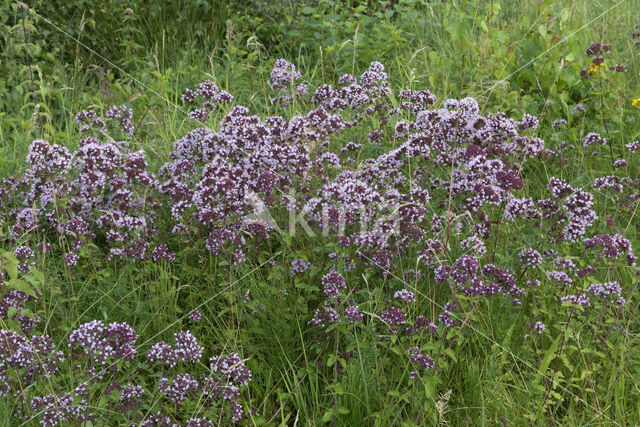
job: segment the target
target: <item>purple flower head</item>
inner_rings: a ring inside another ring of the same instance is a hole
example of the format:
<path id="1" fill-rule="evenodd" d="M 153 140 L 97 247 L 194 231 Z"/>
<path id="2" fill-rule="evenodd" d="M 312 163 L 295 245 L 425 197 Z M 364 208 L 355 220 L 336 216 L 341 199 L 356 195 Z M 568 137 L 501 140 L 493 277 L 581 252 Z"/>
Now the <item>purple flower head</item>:
<path id="1" fill-rule="evenodd" d="M 233 265 L 237 266 L 245 262 L 246 260 L 246 256 L 244 252 L 241 248 L 236 248 L 234 251 L 234 256 Z"/>
<path id="2" fill-rule="evenodd" d="M 383 321 L 391 326 L 400 324 L 404 324 L 406 320 L 406 316 L 399 308 L 395 308 L 395 307 L 382 313 L 380 316 Z"/>
<path id="3" fill-rule="evenodd" d="M 438 327 L 424 316 L 421 315 L 416 318 L 415 325 L 416 328 L 424 328 L 426 332 L 437 333 L 438 331 Z"/>
<path id="4" fill-rule="evenodd" d="M 610 302 L 614 302 L 618 304 L 624 304 L 624 298 L 620 299 L 622 291 L 621 286 L 615 281 L 610 281 L 612 282 L 598 283 L 591 284 L 587 290 L 587 292 L 595 296 L 604 298 L 605 299 L 609 299 Z"/>
<path id="5" fill-rule="evenodd" d="M 587 112 L 582 104 L 578 104 L 572 109 L 572 113 L 575 114 L 576 114 L 579 112 Z"/>
<path id="6" fill-rule="evenodd" d="M 181 97 L 182 102 L 188 102 L 192 101 L 196 99 L 198 95 L 198 92 L 187 88 Z"/>
<path id="7" fill-rule="evenodd" d="M 175 260 L 175 254 L 168 251 L 167 245 L 163 244 L 158 246 L 153 250 L 152 255 L 154 261 L 165 260 L 172 262 Z"/>
<path id="8" fill-rule="evenodd" d="M 400 299 L 404 303 L 406 304 L 410 302 L 415 302 L 415 297 L 414 293 L 405 289 L 401 289 L 403 290 L 397 291 L 393 294 L 395 299 Z"/>
<path id="9" fill-rule="evenodd" d="M 142 401 L 144 390 L 141 385 L 132 385 L 130 384 L 122 389 L 119 400 L 124 409 L 134 409 L 140 405 Z"/>
<path id="10" fill-rule="evenodd" d="M 345 315 L 348 321 L 352 323 L 361 321 L 363 320 L 363 316 L 360 312 L 357 306 L 347 306 L 345 309 Z"/>
<path id="11" fill-rule="evenodd" d="M 27 246 L 18 246 L 14 251 L 14 256 L 20 261 L 22 261 L 28 259 L 33 258 L 35 254 L 34 253 L 32 249 L 31 249 Z"/>
<path id="12" fill-rule="evenodd" d="M 617 177 L 613 176 L 606 176 L 604 177 L 599 177 L 595 179 L 592 185 L 593 188 L 604 189 L 612 189 L 613 191 L 622 192 L 624 187 L 617 182 Z"/>
<path id="13" fill-rule="evenodd" d="M 139 427 L 145 427 L 166 426 L 173 426 L 174 424 L 172 423 L 170 418 L 165 415 L 158 413 L 153 414 L 149 415 L 144 421 L 140 423 Z"/>
<path id="14" fill-rule="evenodd" d="M 102 351 L 102 339 L 105 328 L 104 324 L 97 320 L 93 321 L 89 322 L 82 325 L 71 333 L 69 339 L 69 347 L 72 347 L 76 345 L 80 346 L 86 354 L 89 354 Z"/>
<path id="15" fill-rule="evenodd" d="M 561 199 L 566 197 L 573 193 L 574 189 L 565 181 L 561 179 L 554 177 L 549 178 L 548 189 L 552 193 L 553 197 L 557 199 Z"/>
<path id="16" fill-rule="evenodd" d="M 295 81 L 301 77 L 301 73 L 297 71 L 295 66 L 284 59 L 279 59 L 274 62 L 274 67 L 270 75 L 272 82 L 272 87 L 277 90 L 288 89 Z"/>
<path id="17" fill-rule="evenodd" d="M 205 81 L 201 83 L 197 91 L 204 99 L 210 100 L 214 100 L 218 97 L 220 90 L 216 83 L 209 81 Z"/>
<path id="18" fill-rule="evenodd" d="M 174 348 L 162 341 L 155 344 L 147 351 L 147 357 L 151 363 L 157 362 L 167 364 L 172 368 L 178 361 L 195 363 L 202 357 L 203 347 L 198 344 L 194 336 L 188 331 L 182 331 L 174 334 L 175 342 Z"/>
<path id="19" fill-rule="evenodd" d="M 540 265 L 542 261 L 542 257 L 540 253 L 536 250 L 531 248 L 524 248 L 520 253 L 520 262 L 522 266 L 527 267 L 536 267 Z"/>
<path id="20" fill-rule="evenodd" d="M 74 399 L 71 393 L 67 393 L 59 396 L 52 394 L 42 397 L 34 397 L 31 402 L 32 409 L 41 416 L 41 424 L 44 426 L 53 426 L 70 423 L 86 421 L 92 417 L 86 411 L 86 406 L 81 403 L 74 405 Z"/>
<path id="21" fill-rule="evenodd" d="M 108 327 L 99 321 L 95 320 L 84 324 L 72 332 L 69 338 L 69 347 L 72 348 L 77 346 L 83 349 L 84 353 L 92 358 L 97 362 L 102 364 L 106 363 L 109 358 L 116 357 L 128 361 L 132 360 L 137 352 L 133 346 L 138 337 L 137 333 L 126 323 L 111 323 Z"/>
<path id="22" fill-rule="evenodd" d="M 317 309 L 313 318 L 308 323 L 314 326 L 323 326 L 334 324 L 339 322 L 340 316 L 333 308 L 330 307 L 325 309 Z"/>
<path id="23" fill-rule="evenodd" d="M 460 286 L 465 285 L 468 281 L 476 276 L 479 266 L 478 260 L 474 257 L 466 255 L 464 255 L 457 259 L 454 265 L 451 275 L 455 283 Z"/>
<path id="24" fill-rule="evenodd" d="M 626 160 L 622 159 L 618 159 L 614 161 L 614 168 L 621 168 L 626 166 L 627 164 Z"/>
<path id="25" fill-rule="evenodd" d="M 583 145 L 586 147 L 591 145 L 595 143 L 602 145 L 605 145 L 607 141 L 606 138 L 601 137 L 598 133 L 592 132 L 590 132 L 585 138 Z"/>
<path id="26" fill-rule="evenodd" d="M 182 331 L 174 334 L 175 342 L 174 352 L 176 360 L 186 362 L 197 362 L 202 357 L 203 347 L 198 344 L 196 338 L 188 331 Z"/>
<path id="27" fill-rule="evenodd" d="M 586 51 L 587 55 L 592 56 L 598 55 L 602 53 L 603 51 L 603 47 L 601 43 L 596 42 L 592 44 L 588 47 Z"/>
<path id="28" fill-rule="evenodd" d="M 210 367 L 213 372 L 219 373 L 226 377 L 230 382 L 236 386 L 247 385 L 252 376 L 252 372 L 244 363 L 244 362 L 237 353 L 232 353 L 225 358 L 220 356 L 212 358 Z"/>
<path id="29" fill-rule="evenodd" d="M 520 129 L 535 129 L 538 127 L 539 121 L 536 117 L 529 114 L 524 114 L 523 118 L 519 125 Z"/>
<path id="30" fill-rule="evenodd" d="M 581 278 L 584 278 L 588 276 L 592 275 L 597 271 L 592 266 L 588 266 L 584 268 L 577 270 L 576 275 Z"/>
<path id="31" fill-rule="evenodd" d="M 626 144 L 626 148 L 630 151 L 632 152 L 636 152 L 640 151 L 640 141 L 633 141 L 633 142 Z"/>
<path id="32" fill-rule="evenodd" d="M 311 267 L 311 263 L 307 262 L 301 258 L 297 258 L 291 261 L 291 274 L 292 276 L 301 275 L 305 273 Z"/>
<path id="33" fill-rule="evenodd" d="M 561 298 L 561 302 L 564 303 L 570 303 L 576 305 L 578 305 L 584 307 L 590 306 L 591 302 L 589 298 L 586 294 L 582 293 L 584 294 L 578 295 L 568 295 L 564 297 Z"/>
<path id="34" fill-rule="evenodd" d="M 446 310 L 438 316 L 438 321 L 448 327 L 451 327 L 457 325 L 457 320 L 453 318 L 452 314 L 450 311 Z"/>
<path id="35" fill-rule="evenodd" d="M 68 266 L 72 266 L 76 265 L 78 260 L 79 260 L 79 256 L 73 252 L 69 252 L 65 254 L 64 259 L 66 265 Z"/>
<path id="36" fill-rule="evenodd" d="M 202 318 L 202 314 L 197 310 L 192 310 L 188 313 L 188 317 L 194 322 L 199 322 Z"/>
<path id="37" fill-rule="evenodd" d="M 436 282 L 441 283 L 446 281 L 450 276 L 452 268 L 450 266 L 446 265 L 442 265 L 438 267 L 437 267 L 434 273 L 435 278 Z"/>
<path id="38" fill-rule="evenodd" d="M 346 289 L 346 283 L 344 277 L 340 274 L 334 271 L 333 271 L 323 276 L 322 281 L 324 285 L 324 292 L 327 296 L 332 298 L 337 296 L 340 290 Z"/>
<path id="39" fill-rule="evenodd" d="M 599 254 L 607 258 L 615 258 L 622 254 L 626 254 L 628 259 L 630 259 L 632 264 L 635 262 L 635 257 L 632 250 L 631 242 L 627 239 L 620 235 L 611 236 L 607 234 L 600 234 L 584 240 L 584 249 L 603 247 Z"/>
<path id="40" fill-rule="evenodd" d="M 431 369 L 434 365 L 434 361 L 427 355 L 421 353 L 419 347 L 410 347 L 408 350 L 410 357 L 411 362 L 417 365 L 422 369 Z"/>
<path id="41" fill-rule="evenodd" d="M 552 280 L 563 284 L 569 286 L 573 283 L 573 281 L 565 272 L 557 271 L 551 271 L 547 273 L 547 279 Z"/>
<path id="42" fill-rule="evenodd" d="M 201 418 L 190 418 L 187 422 L 186 426 L 189 427 L 212 427 L 213 423 L 205 417 Z"/>
<path id="43" fill-rule="evenodd" d="M 158 362 L 162 363 L 167 364 L 172 367 L 177 363 L 176 356 L 171 346 L 166 343 L 162 341 L 153 345 L 147 352 L 147 358 L 151 363 Z"/>
<path id="44" fill-rule="evenodd" d="M 159 391 L 165 395 L 170 400 L 176 404 L 181 404 L 186 399 L 189 392 L 197 390 L 199 386 L 198 382 L 192 375 L 187 373 L 188 374 L 178 374 L 171 383 L 167 378 L 161 378 L 159 382 Z"/>
<path id="45" fill-rule="evenodd" d="M 559 257 L 554 260 L 554 263 L 555 267 L 569 271 L 571 271 L 575 270 L 575 264 L 570 258 L 560 257 Z"/>

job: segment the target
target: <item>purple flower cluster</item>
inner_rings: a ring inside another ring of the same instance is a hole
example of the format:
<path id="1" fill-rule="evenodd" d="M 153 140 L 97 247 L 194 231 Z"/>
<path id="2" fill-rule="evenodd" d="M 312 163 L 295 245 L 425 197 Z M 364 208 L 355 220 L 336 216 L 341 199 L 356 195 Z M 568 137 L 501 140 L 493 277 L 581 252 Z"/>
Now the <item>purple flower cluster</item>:
<path id="1" fill-rule="evenodd" d="M 168 251 L 167 245 L 163 244 L 158 246 L 154 249 L 152 253 L 153 259 L 155 261 L 164 260 L 172 262 L 175 260 L 175 254 Z"/>
<path id="2" fill-rule="evenodd" d="M 297 96 L 307 95 L 308 89 L 307 84 L 301 83 L 296 85 L 295 82 L 301 77 L 301 73 L 295 69 L 297 66 L 281 58 L 276 60 L 270 75 L 272 82 L 272 88 L 278 92 L 279 96 L 272 99 L 272 102 L 277 103 L 279 102 L 282 106 L 286 106 Z"/>
<path id="3" fill-rule="evenodd" d="M 158 342 L 147 351 L 147 359 L 152 363 L 157 362 L 168 365 L 171 367 L 175 366 L 178 362 L 190 362 L 195 363 L 202 357 L 203 347 L 198 344 L 194 336 L 188 331 L 182 331 L 174 334 L 175 344 L 173 348 L 163 341 Z"/>
<path id="4" fill-rule="evenodd" d="M 156 397 L 174 403 L 178 410 L 188 399 L 199 400 L 203 394 L 210 398 L 208 406 L 200 411 L 201 418 L 193 418 L 189 425 L 208 425 L 206 415 L 218 417 L 224 414 L 223 406 L 228 405 L 228 418 L 233 422 L 241 421 L 245 415 L 245 410 L 239 402 L 242 387 L 246 386 L 251 379 L 252 373 L 237 353 L 212 358 L 210 369 L 203 373 L 198 373 L 198 365 L 194 363 L 193 372 L 185 372 L 172 375 L 166 366 L 149 378 L 139 377 L 136 364 L 122 366 L 121 362 L 132 361 L 139 352 L 134 346 L 138 336 L 136 332 L 125 323 L 112 322 L 108 326 L 99 321 L 92 321 L 82 325 L 69 334 L 69 356 L 57 351 L 55 342 L 48 336 L 34 336 L 30 338 L 8 330 L 0 330 L 0 398 L 25 399 L 20 391 L 25 387 L 33 388 L 30 404 L 42 425 L 50 426 L 78 422 L 94 421 L 93 400 L 103 395 L 92 391 L 106 389 L 103 399 L 111 400 L 111 390 L 121 390 L 112 403 L 118 411 L 138 419 L 157 403 Z M 178 361 L 186 362 L 197 362 L 202 358 L 203 349 L 187 330 L 175 334 L 175 344 L 173 348 L 160 341 L 148 351 L 148 358 L 152 362 L 160 360 L 172 366 Z M 40 385 L 45 385 L 44 390 L 49 390 L 53 384 L 57 390 L 64 389 L 70 371 L 77 377 L 87 379 L 78 384 L 73 393 L 64 393 L 39 395 Z M 147 420 L 171 425 L 173 418 L 158 412 L 141 424 L 148 425 Z M 130 381 L 137 377 L 143 382 L 121 386 L 118 380 Z M 152 363 L 144 368 L 143 372 L 156 369 Z M 154 397 L 144 391 L 156 389 Z M 113 363 L 101 369 L 108 359 Z M 194 415 L 193 409 L 187 409 L 188 414 Z M 183 415 L 175 414 L 177 422 Z M 76 348 L 83 349 L 79 354 Z"/>
<path id="5" fill-rule="evenodd" d="M 41 424 L 44 426 L 56 426 L 66 423 L 91 421 L 91 417 L 87 416 L 86 407 L 86 402 L 83 401 L 78 404 L 74 404 L 74 397 L 69 392 L 59 396 L 52 394 L 42 397 L 34 397 L 32 401 L 32 409 L 41 414 Z"/>
<path id="6" fill-rule="evenodd" d="M 606 234 L 599 234 L 584 240 L 584 249 L 598 248 L 602 249 L 597 251 L 598 256 L 614 259 L 620 256 L 625 256 L 628 264 L 632 266 L 635 266 L 637 258 L 634 254 L 631 242 L 620 234 L 617 234 L 613 236 Z"/>
<path id="7" fill-rule="evenodd" d="M 614 281 L 602 283 L 593 283 L 588 287 L 587 292 L 597 297 L 601 297 L 606 300 L 608 299 L 609 302 L 618 304 L 619 305 L 624 305 L 626 301 L 621 295 L 622 289 L 618 282 Z"/>
<path id="8" fill-rule="evenodd" d="M 540 253 L 536 250 L 531 248 L 525 248 L 520 253 L 520 261 L 522 266 L 529 267 L 536 267 L 540 265 L 542 261 L 542 257 Z"/>
<path id="9" fill-rule="evenodd" d="M 228 104 L 232 102 L 233 96 L 229 93 L 219 88 L 216 83 L 210 81 L 206 81 L 201 83 L 197 90 L 186 89 L 182 97 L 183 102 L 193 103 L 195 101 L 200 97 L 202 98 L 201 108 L 194 109 L 189 113 L 189 117 L 201 123 L 206 123 L 210 114 L 211 113 L 216 110 L 216 104 Z"/>
<path id="10" fill-rule="evenodd" d="M 380 316 L 381 320 L 387 324 L 391 326 L 402 324 L 406 323 L 406 314 L 399 308 L 394 307 L 384 312 Z"/>
<path id="11" fill-rule="evenodd" d="M 414 293 L 405 289 L 401 289 L 403 290 L 397 291 L 394 294 L 394 298 L 402 301 L 406 304 L 410 302 L 415 302 L 415 297 Z"/>
<path id="12" fill-rule="evenodd" d="M 568 303 L 584 307 L 590 306 L 591 302 L 589 298 L 586 294 L 583 293 L 579 295 L 569 295 L 565 296 L 560 299 L 562 303 Z"/>
<path id="13" fill-rule="evenodd" d="M 78 149 L 72 153 L 66 148 L 38 139 L 31 144 L 27 157 L 28 167 L 23 178 L 16 183 L 12 198 L 28 208 L 17 208 L 8 212 L 13 216 L 12 239 L 32 233 L 47 234 L 52 231 L 61 239 L 68 242 L 68 250 L 64 256 L 65 263 L 69 266 L 77 265 L 79 258 L 79 250 L 95 240 L 98 233 L 105 235 L 113 257 L 126 256 L 144 259 L 148 239 L 155 231 L 148 224 L 154 221 L 156 202 L 152 201 L 148 193 L 156 188 L 155 176 L 148 172 L 144 151 L 130 151 L 126 142 L 110 140 L 103 142 L 97 137 L 87 136 L 80 140 Z M 116 108 L 108 111 L 108 119 L 119 122 L 125 129 L 130 129 L 130 111 L 125 108 Z M 84 112 L 79 115 L 79 122 L 98 116 L 95 112 Z M 21 257 L 28 256 L 24 249 L 19 248 L 18 253 Z M 42 251 L 48 247 L 45 241 Z"/>
<path id="14" fill-rule="evenodd" d="M 569 286 L 573 283 L 573 281 L 570 276 L 566 273 L 561 271 L 551 271 L 547 273 L 547 278 L 550 280 Z"/>
<path id="15" fill-rule="evenodd" d="M 348 321 L 352 323 L 357 322 L 359 322 L 363 320 L 363 316 L 361 312 L 359 310 L 357 306 L 347 306 L 345 309 L 345 315 Z"/>
<path id="16" fill-rule="evenodd" d="M 202 320 L 202 314 L 197 310 L 191 310 L 188 314 L 189 319 L 194 322 L 200 322 L 198 321 Z"/>
<path id="17" fill-rule="evenodd" d="M 419 347 L 412 347 L 408 349 L 410 357 L 411 362 L 419 366 L 420 369 L 431 369 L 434 365 L 434 361 L 427 355 L 421 353 Z"/>
<path id="18" fill-rule="evenodd" d="M 323 276 L 322 281 L 324 288 L 324 292 L 327 297 L 333 298 L 337 297 L 340 291 L 346 289 L 346 283 L 344 277 L 340 274 L 334 271 L 333 271 Z"/>
<path id="19" fill-rule="evenodd" d="M 0 319 L 17 321 L 22 331 L 27 334 L 33 329 L 40 320 L 40 317 L 35 313 L 27 313 L 27 303 L 38 300 L 38 298 L 16 290 L 9 290 L 5 289 L 4 292 L 0 292 L 2 296 L 0 302 Z M 0 287 L 2 284 L 3 274 L 0 272 Z"/>
<path id="20" fill-rule="evenodd" d="M 295 258 L 291 263 L 291 275 L 294 276 L 301 275 L 305 273 L 311 267 L 311 263 L 307 262 L 301 258 Z"/>
<path id="21" fill-rule="evenodd" d="M 70 334 L 69 339 L 69 347 L 73 348 L 77 347 L 81 348 L 86 355 L 99 364 L 105 364 L 109 359 L 114 358 L 120 359 L 128 361 L 133 359 L 137 353 L 134 345 L 138 337 L 137 333 L 126 323 L 112 323 L 107 326 L 100 321 L 95 320 L 84 324 Z"/>
<path id="22" fill-rule="evenodd" d="M 296 256 L 288 265 L 292 278 L 314 280 L 317 267 L 327 272 L 321 279 L 322 293 L 310 292 L 311 331 L 325 341 L 336 328 L 345 349 L 354 329 L 369 328 L 384 339 L 401 341 L 416 372 L 434 367 L 436 362 L 423 352 L 424 339 L 441 339 L 438 326 L 460 339 L 471 313 L 486 298 L 507 298 L 516 306 L 551 300 L 585 307 L 599 304 L 608 311 L 624 303 L 623 284 L 601 276 L 618 262 L 635 266 L 636 258 L 628 238 L 600 230 L 615 229 L 618 211 L 602 212 L 599 197 L 615 194 L 621 212 L 628 212 L 637 198 L 638 179 L 620 176 L 627 171 L 596 178 L 589 191 L 552 175 L 542 200 L 529 190 L 527 163 L 570 154 L 573 146 L 564 140 L 553 153 L 535 133 L 541 122 L 529 113 L 517 120 L 502 113 L 481 114 L 480 104 L 472 98 L 447 99 L 436 107 L 436 96 L 425 90 L 401 90 L 396 106 L 388 101 L 392 93 L 383 64 L 374 61 L 360 76 L 341 75 L 336 85 L 319 85 L 293 117 L 260 117 L 241 105 L 228 106 L 234 98 L 211 81 L 184 92 L 182 100 L 194 106 L 190 116 L 201 124 L 216 119 L 216 127 L 196 127 L 174 142 L 170 158 L 155 175 L 148 169 L 144 151 L 133 151 L 129 143 L 104 137 L 113 128 L 125 136 L 135 132 L 132 111 L 122 106 L 110 109 L 103 119 L 92 109 L 77 115 L 84 134 L 75 151 L 37 139 L 30 147 L 25 176 L 0 183 L 0 200 L 8 206 L 0 221 L 8 223 L 20 274 L 29 274 L 47 251 L 77 271 L 97 245 L 112 259 L 150 260 L 165 264 L 181 256 L 164 237 L 173 234 L 236 267 L 268 247 L 275 232 L 293 232 L 291 224 L 276 224 L 270 211 L 305 219 L 304 233 L 323 235 L 310 263 Z M 81 422 L 96 389 L 118 390 L 116 410 L 148 415 L 141 425 L 166 424 L 210 425 L 222 405 L 229 410 L 222 423 L 244 419 L 240 391 L 252 377 L 239 354 L 213 357 L 207 373 L 198 372 L 204 349 L 189 331 L 175 333 L 173 346 L 161 340 L 138 354 L 137 333 L 125 323 L 106 324 L 95 319 L 69 332 L 69 358 L 63 358 L 47 337 L 30 337 L 3 330 L 6 344 L 0 343 L 0 395 L 16 393 L 16 378 L 30 385 L 40 374 L 55 375 L 65 360 L 87 373 L 72 394 L 48 394 L 33 400 L 46 423 Z M 280 106 L 299 100 L 308 90 L 294 64 L 279 59 L 270 75 Z M 38 298 L 1 285 L 0 318 L 17 321 L 23 332 L 30 333 L 39 318 L 27 310 L 28 303 Z M 422 291 L 431 285 L 437 298 L 428 314 L 422 310 Z M 134 358 L 154 374 L 153 380 L 135 382 Z M 607 145 L 607 139 L 592 131 L 583 140 L 584 147 Z M 595 65 L 600 65 L 606 47 L 595 44 L 588 49 Z M 210 412 L 193 403 L 203 395 L 217 402 Z M 61 240 L 60 247 L 45 243 L 35 251 L 34 236 Z M 565 119 L 553 122 L 559 133 L 571 126 Z M 541 321 L 529 322 L 540 335 L 547 329 Z M 187 315 L 194 323 L 201 320 L 202 314 L 194 309 Z M 156 409 L 159 401 L 168 404 L 176 414 Z M 631 152 L 640 151 L 638 141 L 626 145 Z M 376 292 L 376 305 L 366 299 L 367 292 Z M 369 312 L 380 321 L 361 323 Z M 533 320 L 541 317 L 533 304 Z M 572 112 L 586 112 L 579 103 Z M 442 297 L 453 301 L 441 307 Z M 616 169 L 628 165 L 619 159 Z M 329 256 L 314 257 L 326 249 Z M 591 286 L 581 286 L 587 276 Z"/>
<path id="23" fill-rule="evenodd" d="M 243 407 L 237 402 L 240 397 L 239 387 L 247 385 L 251 378 L 252 373 L 237 353 L 233 353 L 226 357 L 219 356 L 211 359 L 210 369 L 212 373 L 203 380 L 203 393 L 214 398 L 223 398 L 230 405 L 231 419 L 234 422 L 240 422 L 244 417 L 245 413 Z"/>

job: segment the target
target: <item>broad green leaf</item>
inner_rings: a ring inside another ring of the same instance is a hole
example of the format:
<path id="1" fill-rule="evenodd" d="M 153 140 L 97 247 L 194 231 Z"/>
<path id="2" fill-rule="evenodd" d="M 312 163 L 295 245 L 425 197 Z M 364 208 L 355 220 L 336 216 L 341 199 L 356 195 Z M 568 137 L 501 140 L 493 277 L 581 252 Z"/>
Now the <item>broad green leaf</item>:
<path id="1" fill-rule="evenodd" d="M 27 282 L 23 280 L 19 279 L 12 279 L 7 282 L 8 287 L 22 292 L 31 296 L 36 297 L 36 293 L 31 285 Z"/>

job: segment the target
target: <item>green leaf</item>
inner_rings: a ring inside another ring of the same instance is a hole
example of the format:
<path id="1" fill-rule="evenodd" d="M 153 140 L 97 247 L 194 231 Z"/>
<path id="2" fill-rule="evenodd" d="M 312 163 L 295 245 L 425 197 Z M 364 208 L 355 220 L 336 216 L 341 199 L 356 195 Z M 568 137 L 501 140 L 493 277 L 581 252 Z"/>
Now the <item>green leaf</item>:
<path id="1" fill-rule="evenodd" d="M 325 423 L 329 422 L 333 419 L 334 415 L 333 409 L 331 408 L 324 413 L 322 420 Z"/>
<path id="2" fill-rule="evenodd" d="M 41 272 L 37 272 L 41 274 L 37 275 L 33 274 L 37 270 L 31 270 L 30 273 L 23 277 L 23 279 L 27 282 L 39 293 L 41 293 L 41 285 L 42 285 L 44 281 L 43 276 Z"/>
<path id="3" fill-rule="evenodd" d="M 3 251 L 2 255 L 5 259 L 4 269 L 8 272 L 10 277 L 14 278 L 18 278 L 18 262 L 16 258 L 13 253 L 7 251 Z"/>
<path id="4" fill-rule="evenodd" d="M 338 361 L 343 369 L 346 369 L 347 366 L 346 361 L 342 358 L 338 358 Z"/>
<path id="5" fill-rule="evenodd" d="M 444 353 L 451 359 L 455 362 L 457 363 L 458 359 L 457 358 L 454 350 L 452 349 L 444 349 Z"/>
<path id="6" fill-rule="evenodd" d="M 29 283 L 23 280 L 19 279 L 12 279 L 7 282 L 8 287 L 22 292 L 32 296 L 35 298 L 36 297 L 36 293 L 33 288 L 29 284 Z"/>
<path id="7" fill-rule="evenodd" d="M 327 366 L 330 367 L 334 365 L 336 361 L 336 357 L 333 355 L 329 355 L 328 359 L 327 360 Z"/>

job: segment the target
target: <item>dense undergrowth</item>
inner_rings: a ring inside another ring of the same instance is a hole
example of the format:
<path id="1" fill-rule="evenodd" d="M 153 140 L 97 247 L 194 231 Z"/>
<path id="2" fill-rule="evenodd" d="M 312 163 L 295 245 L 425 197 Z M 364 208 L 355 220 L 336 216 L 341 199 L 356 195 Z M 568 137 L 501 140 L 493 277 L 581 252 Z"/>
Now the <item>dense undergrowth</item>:
<path id="1" fill-rule="evenodd" d="M 543 425 L 630 424 L 640 417 L 638 330 L 637 208 L 640 199 L 638 43 L 640 36 L 635 3 L 538 2 L 525 5 L 495 2 L 323 2 L 172 2 L 163 9 L 143 1 L 136 11 L 118 1 L 54 8 L 46 2 L 0 6 L 3 34 L 0 212 L 0 420 L 8 425 L 191 425 L 405 425 L 464 424 Z"/>

